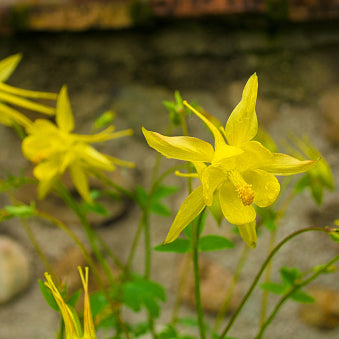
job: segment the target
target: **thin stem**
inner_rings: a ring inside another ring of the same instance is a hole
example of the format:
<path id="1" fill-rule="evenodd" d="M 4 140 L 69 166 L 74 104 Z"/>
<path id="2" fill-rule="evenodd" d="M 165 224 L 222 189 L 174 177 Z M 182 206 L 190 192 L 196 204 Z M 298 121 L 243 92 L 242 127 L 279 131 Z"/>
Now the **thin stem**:
<path id="1" fill-rule="evenodd" d="M 130 199 L 135 200 L 135 196 L 133 192 L 128 190 L 121 186 L 117 184 L 99 171 L 93 171 L 93 174 L 101 181 L 106 185 L 109 187 L 113 188 L 118 192 L 124 196 L 128 197 Z"/>
<path id="2" fill-rule="evenodd" d="M 177 320 L 180 307 L 183 294 L 185 285 L 186 285 L 187 280 L 189 271 L 189 266 L 191 262 L 191 253 L 187 254 L 186 254 L 182 271 L 180 276 L 179 285 L 177 293 L 172 312 L 171 321 L 172 324 L 175 324 Z"/>
<path id="3" fill-rule="evenodd" d="M 29 224 L 26 219 L 22 218 L 20 218 L 21 223 L 27 235 L 35 250 L 39 256 L 46 270 L 52 274 L 54 274 L 54 270 L 50 262 L 45 254 L 42 249 Z"/>
<path id="4" fill-rule="evenodd" d="M 221 339 L 225 337 L 231 328 L 234 322 L 237 318 L 242 309 L 252 293 L 267 266 L 274 256 L 279 250 L 282 246 L 295 237 L 303 233 L 311 231 L 318 231 L 328 233 L 328 229 L 317 227 L 308 227 L 310 228 L 305 228 L 294 232 L 286 237 L 279 243 L 276 246 L 265 260 L 246 294 L 243 298 L 240 304 L 225 328 L 221 334 L 219 338 Z"/>
<path id="5" fill-rule="evenodd" d="M 142 211 L 142 215 L 140 219 L 138 227 L 136 232 L 134 238 L 129 254 L 125 270 L 128 271 L 130 268 L 133 262 L 135 256 L 136 250 L 141 233 L 142 230 L 144 226 L 143 220 L 144 218 L 143 213 L 144 215 L 144 211 Z M 177 170 L 183 168 L 184 165 L 177 165 L 170 168 L 164 172 L 155 180 L 154 179 L 150 192 L 151 195 L 154 192 L 155 188 L 161 184 L 165 178 Z"/>
<path id="6" fill-rule="evenodd" d="M 193 267 L 195 287 L 195 296 L 197 319 L 199 327 L 200 339 L 206 339 L 205 329 L 204 316 L 201 297 L 200 288 L 200 280 L 199 257 L 199 242 L 200 228 L 202 223 L 203 217 L 205 210 L 203 210 L 198 217 L 196 224 L 193 222 L 191 223 L 192 231 L 192 249 Z"/>
<path id="7" fill-rule="evenodd" d="M 272 321 L 282 306 L 294 292 L 309 284 L 310 282 L 314 280 L 329 267 L 337 261 L 339 260 L 339 255 L 337 255 L 324 266 L 311 276 L 300 283 L 297 284 L 290 289 L 289 292 L 282 297 L 270 315 L 264 323 L 259 332 L 255 337 L 255 339 L 260 339 L 263 335 L 268 326 Z"/>
<path id="8" fill-rule="evenodd" d="M 260 318 L 260 326 L 262 326 L 264 322 L 265 321 L 267 308 L 269 291 L 267 290 L 263 290 L 262 295 L 261 307 Z M 269 250 L 269 254 L 273 249 L 275 244 L 277 232 L 277 229 L 275 229 L 270 232 Z M 272 265 L 272 261 L 270 261 L 267 267 L 265 274 L 265 283 L 269 282 L 271 279 Z"/>
<path id="9" fill-rule="evenodd" d="M 243 244 L 243 249 L 235 270 L 232 280 L 227 290 L 225 298 L 222 306 L 217 316 L 213 330 L 213 333 L 216 333 L 219 329 L 222 322 L 229 308 L 230 302 L 231 302 L 235 287 L 240 277 L 243 268 L 246 261 L 247 260 L 250 248 L 245 244 Z"/>
<path id="10" fill-rule="evenodd" d="M 293 189 L 285 198 L 280 207 L 277 214 L 276 221 L 276 228 L 270 232 L 269 254 L 273 250 L 276 241 L 277 231 L 280 221 L 285 214 L 288 207 L 295 196 Z M 269 290 L 264 290 L 262 295 L 262 299 L 260 317 L 260 328 L 265 321 L 267 309 Z M 272 261 L 269 262 L 265 275 L 265 282 L 269 282 L 271 278 L 272 265 Z M 284 191 L 286 191 L 287 186 L 291 181 L 289 177 L 284 186 Z"/>
<path id="11" fill-rule="evenodd" d="M 97 241 L 96 243 L 97 236 L 90 225 L 86 216 L 83 212 L 80 207 L 71 195 L 69 191 L 60 183 L 59 183 L 58 187 L 58 191 L 60 195 L 65 202 L 73 211 L 78 217 L 82 225 L 88 240 L 93 251 L 98 261 L 103 269 L 108 280 L 111 286 L 114 282 L 114 278 L 111 269 L 108 264 L 98 246 Z"/>
<path id="12" fill-rule="evenodd" d="M 143 224 L 142 217 L 139 222 L 137 230 L 134 237 L 127 261 L 127 263 L 125 267 L 125 271 L 128 272 L 130 269 L 132 265 L 134 257 L 135 257 L 136 250 L 141 233 L 141 232 L 143 228 Z"/>
<path id="13" fill-rule="evenodd" d="M 52 266 L 50 262 L 45 254 L 42 249 L 37 238 L 35 236 L 26 218 L 19 218 L 22 225 L 28 237 L 36 252 L 40 258 L 45 268 L 48 272 L 53 273 L 54 271 Z M 18 200 L 8 191 L 7 190 L 7 195 L 13 205 L 17 204 Z"/>
<path id="14" fill-rule="evenodd" d="M 36 209 L 37 216 L 49 221 L 64 231 L 75 243 L 80 249 L 86 261 L 92 270 L 96 280 L 100 287 L 104 287 L 104 284 L 99 273 L 93 260 L 91 256 L 75 233 L 74 233 L 61 221 L 53 216 L 41 211 L 37 210 Z"/>
<path id="15" fill-rule="evenodd" d="M 150 278 L 152 261 L 151 260 L 151 250 L 152 252 L 151 245 L 150 222 L 149 221 L 149 206 L 147 206 L 147 207 L 144 211 L 143 216 L 143 220 L 145 240 L 145 254 L 144 273 L 144 277 L 148 279 Z"/>

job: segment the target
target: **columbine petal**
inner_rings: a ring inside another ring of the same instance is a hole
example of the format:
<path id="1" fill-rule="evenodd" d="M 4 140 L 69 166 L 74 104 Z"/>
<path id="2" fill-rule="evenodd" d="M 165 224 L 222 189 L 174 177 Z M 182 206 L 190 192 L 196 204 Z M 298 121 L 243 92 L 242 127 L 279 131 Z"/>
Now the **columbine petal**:
<path id="1" fill-rule="evenodd" d="M 40 180 L 38 184 L 37 195 L 40 200 L 44 199 L 48 193 L 53 187 L 56 182 L 57 182 L 58 176 L 59 175 L 55 175 L 46 180 Z"/>
<path id="2" fill-rule="evenodd" d="M 79 320 L 76 314 L 64 301 L 59 291 L 56 287 L 52 279 L 50 274 L 45 273 L 46 280 L 45 284 L 51 291 L 55 300 L 58 305 L 61 314 L 64 321 L 66 337 L 66 339 L 80 339 L 82 335 L 82 331 L 81 329 Z"/>
<path id="3" fill-rule="evenodd" d="M 21 54 L 17 54 L 10 56 L 0 61 L 0 82 L 3 82 L 7 80 L 14 71 L 16 68 L 22 57 Z"/>
<path id="4" fill-rule="evenodd" d="M 55 157 L 49 160 L 42 162 L 35 167 L 33 171 L 34 176 L 39 180 L 46 181 L 44 180 L 49 180 L 53 177 L 57 175 L 59 172 L 59 163 L 58 159 Z"/>
<path id="5" fill-rule="evenodd" d="M 213 196 L 216 189 L 226 180 L 227 180 L 227 176 L 225 172 L 224 172 L 220 169 L 211 165 L 211 166 L 206 167 L 203 171 L 201 177 L 201 183 L 202 181 L 204 199 L 207 206 L 211 206 L 213 202 Z"/>
<path id="6" fill-rule="evenodd" d="M 242 175 L 246 182 L 252 185 L 252 188 L 254 192 L 254 202 L 257 206 L 261 207 L 265 207 L 269 206 L 274 203 L 278 196 L 280 191 L 280 185 L 278 181 L 274 175 L 270 173 L 266 172 L 262 170 L 254 170 L 248 171 L 243 173 Z"/>
<path id="7" fill-rule="evenodd" d="M 76 163 L 71 163 L 73 164 L 69 167 L 72 180 L 77 190 L 84 200 L 90 203 L 92 203 L 92 199 L 89 192 L 89 186 L 87 176 L 83 169 L 80 165 Z"/>
<path id="8" fill-rule="evenodd" d="M 22 125 L 26 130 L 32 123 L 32 121 L 22 114 L 14 109 L 0 102 L 0 123 L 1 123 L 7 126 L 12 126 L 13 122 L 13 121 L 20 125 Z"/>
<path id="9" fill-rule="evenodd" d="M 301 161 L 291 156 L 285 154 L 279 153 L 272 153 L 272 157 L 269 162 L 263 164 L 260 168 L 268 172 L 272 173 L 276 175 L 290 175 L 304 172 L 310 169 L 315 165 L 317 161 L 310 160 L 306 161 Z"/>
<path id="10" fill-rule="evenodd" d="M 241 149 L 226 144 L 225 140 L 221 131 L 209 120 L 202 114 L 195 109 L 185 101 L 183 101 L 184 105 L 186 106 L 205 123 L 212 133 L 214 137 L 215 141 L 215 151 L 213 159 L 213 162 L 218 162 L 223 159 L 237 155 L 243 152 Z M 195 159 L 198 160 L 200 159 Z"/>
<path id="11" fill-rule="evenodd" d="M 250 247 L 254 249 L 256 246 L 257 241 L 256 226 L 256 221 L 254 220 L 253 222 L 246 224 L 242 225 L 238 225 L 238 229 L 241 236 L 244 242 Z"/>
<path id="12" fill-rule="evenodd" d="M 164 136 L 158 133 L 149 131 L 144 128 L 142 128 L 143 133 L 146 139 L 149 146 L 153 148 L 168 158 L 173 158 L 181 160 L 190 161 L 196 161 L 211 162 L 213 157 L 214 153 L 213 147 L 208 143 L 204 141 L 197 138 L 185 136 L 171 137 Z"/>
<path id="13" fill-rule="evenodd" d="M 177 214 L 164 242 L 164 244 L 170 243 L 170 242 L 174 241 L 188 224 L 193 221 L 196 216 L 198 216 L 205 206 L 206 206 L 203 197 L 203 192 L 202 186 L 199 186 L 185 199 L 180 208 Z"/>
<path id="14" fill-rule="evenodd" d="M 255 109 L 257 95 L 258 85 L 258 80 L 256 74 L 254 73 L 247 82 L 243 91 L 242 98 L 231 114 L 228 120 L 225 128 L 226 138 L 230 145 L 239 146 L 244 143 L 249 141 L 254 138 L 257 133 L 258 128 L 258 124 Z"/>
<path id="15" fill-rule="evenodd" d="M 65 132 L 71 132 L 74 128 L 74 121 L 72 112 L 69 100 L 66 86 L 63 86 L 60 91 L 59 95 L 58 95 L 56 111 L 56 120 L 57 124 L 62 131 Z"/>
<path id="16" fill-rule="evenodd" d="M 88 167 L 109 171 L 115 170 L 115 166 L 109 161 L 107 157 L 92 147 L 86 144 L 80 144 L 75 147 L 74 151 L 77 155 L 79 159 L 81 159 L 87 163 Z"/>
<path id="17" fill-rule="evenodd" d="M 243 152 L 237 156 L 232 157 L 219 162 L 220 167 L 227 171 L 229 170 L 236 169 L 241 172 L 251 169 L 261 168 L 261 166 L 270 162 L 273 156 L 271 152 L 263 146 L 263 145 L 256 141 L 248 141 L 243 147 Z"/>
<path id="18" fill-rule="evenodd" d="M 24 98 L 19 97 L 12 94 L 0 91 L 0 100 L 8 103 L 28 109 L 34 111 L 50 115 L 54 115 L 56 110 L 52 107 L 47 106 L 28 100 Z"/>
<path id="19" fill-rule="evenodd" d="M 81 267 L 78 267 L 83 287 L 85 293 L 84 300 L 84 334 L 83 338 L 86 339 L 95 339 L 96 337 L 95 328 L 91 311 L 89 296 L 88 291 L 88 267 L 85 267 L 85 277 L 83 274 Z"/>
<path id="20" fill-rule="evenodd" d="M 113 125 L 108 127 L 104 130 L 99 133 L 91 135 L 87 135 L 73 134 L 74 137 L 78 140 L 83 142 L 92 143 L 101 142 L 126 136 L 130 136 L 134 133 L 132 129 L 123 130 L 118 132 L 112 133 L 115 129 Z"/>
<path id="21" fill-rule="evenodd" d="M 221 208 L 224 215 L 227 220 L 232 224 L 241 225 L 252 222 L 256 218 L 256 213 L 252 205 L 243 205 L 242 201 L 239 197 L 236 191 L 234 186 L 229 182 L 225 182 L 219 189 L 219 196 Z"/>

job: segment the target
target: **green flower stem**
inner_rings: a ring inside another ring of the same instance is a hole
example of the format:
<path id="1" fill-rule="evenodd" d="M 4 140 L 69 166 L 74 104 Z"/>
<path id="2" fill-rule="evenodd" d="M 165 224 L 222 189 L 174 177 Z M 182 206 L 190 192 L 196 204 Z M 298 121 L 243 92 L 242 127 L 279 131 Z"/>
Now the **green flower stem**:
<path id="1" fill-rule="evenodd" d="M 180 307 L 184 290 L 187 280 L 189 271 L 189 267 L 191 262 L 191 253 L 185 254 L 185 258 L 183 268 L 180 276 L 179 285 L 178 289 L 172 312 L 171 321 L 173 325 L 175 324 L 177 320 Z"/>
<path id="2" fill-rule="evenodd" d="M 152 259 L 151 252 L 152 252 L 151 243 L 150 225 L 149 218 L 149 212 L 150 210 L 148 205 L 143 214 L 143 220 L 145 239 L 145 255 L 144 274 L 145 278 L 150 279 L 152 261 L 150 260 Z"/>
<path id="3" fill-rule="evenodd" d="M 269 291 L 263 289 L 262 294 L 261 308 L 260 317 L 260 327 L 262 326 L 265 321 L 267 309 L 268 301 Z M 276 243 L 277 228 L 270 232 L 269 247 L 269 253 L 274 249 L 275 241 Z M 270 282 L 271 278 L 272 266 L 272 262 L 271 260 L 267 266 L 267 268 L 265 274 L 265 280 L 264 278 L 265 283 Z"/>
<path id="4" fill-rule="evenodd" d="M 143 221 L 141 216 L 141 219 L 140 219 L 136 233 L 135 233 L 131 248 L 129 252 L 129 254 L 125 268 L 125 270 L 126 274 L 130 270 L 135 256 L 136 250 L 143 226 Z"/>
<path id="5" fill-rule="evenodd" d="M 58 187 L 58 192 L 65 202 L 73 211 L 78 217 L 82 225 L 88 240 L 93 251 L 98 261 L 103 269 L 108 280 L 111 286 L 114 282 L 114 278 L 111 269 L 99 248 L 97 242 L 96 243 L 97 236 L 90 225 L 86 216 L 83 212 L 80 207 L 71 195 L 69 191 L 60 183 L 56 186 Z"/>
<path id="6" fill-rule="evenodd" d="M 142 211 L 142 214 L 139 223 L 129 254 L 125 270 L 127 271 L 130 269 L 134 259 L 139 239 L 144 226 L 144 211 Z M 150 190 L 151 194 L 154 192 L 155 188 L 161 184 L 166 177 L 173 173 L 177 170 L 181 169 L 185 166 L 183 165 L 177 165 L 170 168 L 161 174 L 156 180 L 152 180 L 153 182 Z"/>
<path id="7" fill-rule="evenodd" d="M 58 219 L 44 212 L 37 210 L 36 211 L 37 215 L 41 218 L 49 221 L 58 227 L 66 233 L 75 243 L 80 249 L 92 271 L 98 284 L 99 284 L 102 289 L 104 285 L 104 284 L 99 273 L 93 260 L 91 256 L 75 233 L 74 233 L 62 222 Z"/>
<path id="8" fill-rule="evenodd" d="M 197 222 L 191 222 L 192 232 L 192 251 L 193 267 L 195 287 L 195 298 L 197 318 L 199 329 L 200 339 L 205 339 L 206 337 L 205 329 L 204 316 L 201 298 L 200 287 L 200 280 L 199 257 L 199 239 L 200 229 L 203 218 L 205 212 L 205 208 L 197 218 Z"/>
<path id="9" fill-rule="evenodd" d="M 310 228 L 305 228 L 294 232 L 286 237 L 279 243 L 276 246 L 271 252 L 262 265 L 245 296 L 243 298 L 240 304 L 223 331 L 219 337 L 221 339 L 225 337 L 231 328 L 234 322 L 237 318 L 242 309 L 252 293 L 267 266 L 272 259 L 282 246 L 295 237 L 303 233 L 312 231 L 316 231 L 328 233 L 328 229 L 317 227 L 308 227 Z"/>
<path id="10" fill-rule="evenodd" d="M 127 197 L 130 199 L 135 200 L 135 196 L 133 192 L 119 185 L 113 181 L 109 179 L 109 178 L 99 171 L 94 171 L 95 170 L 92 171 L 95 177 L 101 181 L 106 185 L 114 189 L 122 195 Z"/>
<path id="11" fill-rule="evenodd" d="M 124 269 L 124 266 L 120 259 L 118 257 L 112 250 L 105 242 L 99 234 L 97 234 L 97 239 L 100 245 L 104 251 L 112 260 L 116 266 L 122 270 Z"/>
<path id="12" fill-rule="evenodd" d="M 297 284 L 290 289 L 289 292 L 282 297 L 276 306 L 262 326 L 260 330 L 256 336 L 255 335 L 255 339 L 261 339 L 264 333 L 268 326 L 272 321 L 280 309 L 282 305 L 286 302 L 293 293 L 299 289 L 307 285 L 314 280 L 329 267 L 337 261 L 339 260 L 339 255 L 337 255 L 324 266 L 311 276 L 300 283 Z"/>
<path id="13" fill-rule="evenodd" d="M 42 249 L 37 238 L 35 236 L 26 218 L 19 218 L 22 225 L 28 237 L 36 252 L 40 258 L 47 271 L 51 273 L 54 273 L 53 267 L 45 254 Z M 10 191 L 7 191 L 6 193 L 12 204 L 13 205 L 17 205 L 18 201 Z"/>
<path id="14" fill-rule="evenodd" d="M 55 276 L 53 267 L 45 254 L 42 249 L 37 238 L 35 236 L 29 224 L 25 218 L 20 218 L 21 223 L 26 233 L 36 252 L 40 258 L 46 270 Z"/>
<path id="15" fill-rule="evenodd" d="M 270 234 L 269 253 L 273 250 L 276 241 L 277 231 L 281 220 L 285 214 L 289 205 L 290 205 L 295 196 L 294 190 L 291 190 L 285 198 L 283 202 L 279 208 L 277 213 L 276 224 L 276 229 L 272 230 Z M 268 300 L 269 292 L 268 290 L 264 290 L 262 295 L 262 299 L 260 317 L 260 327 L 262 326 L 265 320 L 266 316 Z M 265 282 L 269 282 L 271 280 L 272 262 L 271 260 L 267 268 L 265 275 Z M 291 178 L 286 178 L 283 188 L 285 192 L 288 186 L 291 182 Z"/>
<path id="16" fill-rule="evenodd" d="M 229 308 L 230 302 L 231 302 L 235 287 L 240 277 L 243 268 L 245 263 L 246 263 L 250 249 L 247 245 L 243 243 L 243 249 L 241 255 L 237 264 L 233 278 L 229 287 L 227 290 L 225 298 L 221 308 L 218 313 L 213 330 L 213 333 L 216 333 L 219 329 L 224 318 Z"/>

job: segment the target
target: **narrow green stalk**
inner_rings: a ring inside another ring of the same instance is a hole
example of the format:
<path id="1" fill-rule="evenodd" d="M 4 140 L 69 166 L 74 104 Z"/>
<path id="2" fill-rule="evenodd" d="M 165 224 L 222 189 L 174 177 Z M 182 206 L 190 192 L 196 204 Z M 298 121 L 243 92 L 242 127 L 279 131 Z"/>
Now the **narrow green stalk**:
<path id="1" fill-rule="evenodd" d="M 240 304 L 235 312 L 229 321 L 227 325 L 219 337 L 221 339 L 225 337 L 231 328 L 235 320 L 236 320 L 242 309 L 251 295 L 258 282 L 267 266 L 272 259 L 282 246 L 295 237 L 303 233 L 311 231 L 316 231 L 328 233 L 328 229 L 317 227 L 308 227 L 310 228 L 305 228 L 294 232 L 286 237 L 279 243 L 276 246 L 265 260 L 246 294 L 243 298 Z"/>
<path id="2" fill-rule="evenodd" d="M 131 248 L 129 252 L 129 254 L 126 265 L 125 266 L 125 272 L 128 272 L 131 268 L 136 252 L 137 247 L 139 240 L 143 227 L 143 221 L 141 216 L 141 219 L 140 219 L 136 233 L 135 233 Z"/>
<path id="3" fill-rule="evenodd" d="M 107 278 L 111 286 L 114 282 L 114 278 L 111 269 L 108 264 L 101 251 L 100 250 L 96 241 L 97 237 L 90 224 L 89 223 L 87 218 L 85 214 L 66 188 L 60 183 L 58 186 L 58 191 L 60 195 L 65 202 L 73 211 L 78 217 L 82 225 L 93 252 L 104 271 Z"/>
<path id="4" fill-rule="evenodd" d="M 194 274 L 195 292 L 195 298 L 197 318 L 199 329 L 200 339 L 204 339 L 206 338 L 204 318 L 204 314 L 202 304 L 200 289 L 200 280 L 199 257 L 199 241 L 200 229 L 203 217 L 205 210 L 203 210 L 200 214 L 198 218 L 196 223 L 192 222 L 191 224 L 192 230 L 192 247 L 193 269 Z"/>
<path id="5" fill-rule="evenodd" d="M 151 254 L 152 251 L 151 244 L 150 224 L 149 219 L 149 207 L 148 205 L 143 214 L 144 235 L 145 237 L 145 254 L 144 273 L 144 277 L 148 279 L 150 278 L 152 261 L 150 260 L 152 259 Z"/>
<path id="6" fill-rule="evenodd" d="M 329 267 L 337 261 L 339 260 L 339 255 L 337 255 L 324 266 L 319 270 L 307 279 L 306 279 L 300 283 L 297 284 L 290 289 L 289 292 L 282 297 L 270 315 L 264 323 L 257 335 L 256 334 L 255 339 L 261 339 L 264 333 L 268 326 L 272 321 L 282 306 L 294 292 L 309 284 L 310 282 L 314 280 L 323 272 Z"/>
<path id="7" fill-rule="evenodd" d="M 127 197 L 130 199 L 135 200 L 135 196 L 132 191 L 130 191 L 119 185 L 110 179 L 99 171 L 93 171 L 93 173 L 97 179 L 98 178 L 101 181 L 106 185 L 114 189 L 122 195 Z"/>
<path id="8" fill-rule="evenodd" d="M 269 253 L 273 250 L 276 240 L 277 230 L 279 227 L 280 220 L 282 219 L 285 214 L 288 207 L 295 196 L 293 189 L 286 197 L 280 207 L 277 214 L 276 223 L 276 229 L 272 230 L 270 234 Z M 268 301 L 269 291 L 265 289 L 262 293 L 262 299 L 260 317 L 260 328 L 265 321 Z M 268 265 L 265 276 L 265 284 L 271 280 L 272 260 Z M 283 191 L 286 191 L 288 185 L 291 181 L 291 178 L 287 178 L 283 187 Z"/>
<path id="9" fill-rule="evenodd" d="M 243 249 L 235 270 L 231 283 L 228 289 L 227 289 L 225 298 L 222 306 L 218 313 L 213 330 L 213 333 L 216 333 L 219 329 L 224 318 L 229 308 L 230 302 L 231 302 L 235 287 L 240 277 L 243 268 L 246 261 L 247 260 L 250 248 L 245 244 L 243 244 Z"/>
<path id="10" fill-rule="evenodd" d="M 186 285 L 187 280 L 189 271 L 189 266 L 191 262 L 191 253 L 185 254 L 185 258 L 183 268 L 180 276 L 179 285 L 178 289 L 172 312 L 171 321 L 173 325 L 175 324 L 177 320 L 180 307 L 183 294 L 185 285 Z"/>
<path id="11" fill-rule="evenodd" d="M 265 321 L 267 309 L 268 300 L 269 292 L 268 290 L 263 290 L 262 293 L 261 309 L 260 316 L 260 327 L 262 326 Z M 277 229 L 275 229 L 270 232 L 269 249 L 269 254 L 274 248 L 276 239 Z M 271 260 L 267 267 L 265 274 L 265 283 L 270 282 L 271 278 L 272 266 L 272 262 Z"/>
<path id="12" fill-rule="evenodd" d="M 45 254 L 42 249 L 37 238 L 35 236 L 32 230 L 32 229 L 26 219 L 22 218 L 20 218 L 21 223 L 26 233 L 36 252 L 40 258 L 46 270 L 47 271 L 55 275 L 54 270 L 50 262 Z"/>
<path id="13" fill-rule="evenodd" d="M 93 272 L 94 275 L 97 282 L 102 289 L 104 285 L 104 284 L 99 273 L 93 260 L 91 256 L 75 233 L 74 233 L 62 222 L 58 219 L 44 212 L 36 210 L 37 215 L 41 218 L 49 221 L 58 227 L 66 233 L 75 243 L 80 249 L 85 258 L 86 261 L 90 267 Z"/>
<path id="14" fill-rule="evenodd" d="M 45 268 L 48 272 L 53 273 L 53 268 L 50 262 L 45 254 L 42 249 L 37 238 L 35 236 L 26 218 L 19 218 L 22 225 L 30 241 L 45 267 Z M 17 204 L 19 202 L 18 201 L 10 191 L 6 191 L 7 195 L 13 205 Z"/>

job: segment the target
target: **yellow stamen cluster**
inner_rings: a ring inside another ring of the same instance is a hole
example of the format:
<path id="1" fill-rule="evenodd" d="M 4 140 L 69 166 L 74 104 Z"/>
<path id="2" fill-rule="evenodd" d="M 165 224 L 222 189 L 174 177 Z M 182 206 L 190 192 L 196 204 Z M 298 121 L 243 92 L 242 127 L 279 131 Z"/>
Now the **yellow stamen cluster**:
<path id="1" fill-rule="evenodd" d="M 237 191 L 238 195 L 242 201 L 243 205 L 247 206 L 252 204 L 254 199 L 254 192 L 252 188 L 252 185 L 248 184 L 245 185 L 241 186 L 240 186 L 236 188 L 236 193 Z"/>
<path id="2" fill-rule="evenodd" d="M 230 180 L 235 187 L 236 192 L 237 192 L 240 199 L 241 199 L 244 206 L 247 206 L 252 204 L 254 199 L 254 192 L 252 188 L 252 185 L 247 183 L 243 178 L 238 171 L 233 170 L 228 173 L 228 176 Z"/>

